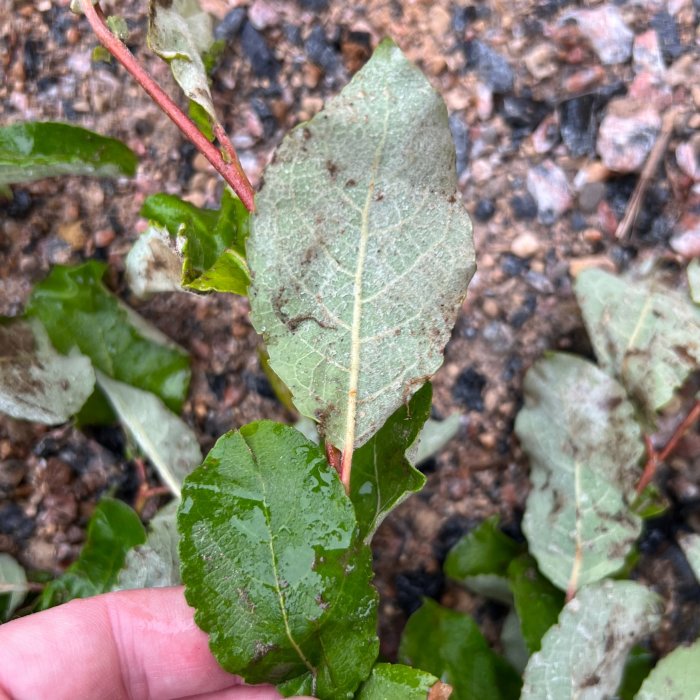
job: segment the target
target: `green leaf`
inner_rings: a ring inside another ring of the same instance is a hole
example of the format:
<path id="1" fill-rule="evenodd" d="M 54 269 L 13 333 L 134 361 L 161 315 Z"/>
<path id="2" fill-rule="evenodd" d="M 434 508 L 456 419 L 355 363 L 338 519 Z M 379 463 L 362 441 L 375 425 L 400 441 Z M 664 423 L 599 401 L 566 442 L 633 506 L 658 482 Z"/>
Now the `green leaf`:
<path id="1" fill-rule="evenodd" d="M 117 580 L 118 575 L 124 564 L 127 552 L 134 546 L 145 543 L 146 533 L 137 514 L 123 502 L 104 497 L 97 505 L 88 525 L 86 542 L 77 560 L 67 569 L 65 573 L 45 588 L 39 602 L 39 609 L 46 609 L 76 598 L 84 598 L 110 591 Z"/>
<path id="2" fill-rule="evenodd" d="M 521 675 L 525 668 L 530 655 L 528 648 L 522 633 L 520 621 L 514 609 L 510 608 L 505 618 L 501 629 L 500 642 L 503 652 L 504 657 Z"/>
<path id="3" fill-rule="evenodd" d="M 644 451 L 640 428 L 635 419 L 635 412 L 622 387 L 613 379 L 586 360 L 561 353 L 553 353 L 536 363 L 527 373 L 524 384 L 525 406 L 517 416 L 515 430 L 523 448 L 530 460 L 532 488 L 527 500 L 523 524 L 523 530 L 541 571 L 559 588 L 573 590 L 611 574 L 624 565 L 626 555 L 641 532 L 641 519 L 629 509 L 628 504 L 640 473 L 638 465 Z"/>
<path id="4" fill-rule="evenodd" d="M 22 566 L 11 556 L 5 553 L 0 553 L 0 623 L 10 619 L 15 611 L 22 603 L 28 591 L 27 580 L 25 572 Z"/>
<path id="5" fill-rule="evenodd" d="M 117 583 L 113 590 L 135 589 L 172 586 L 181 584 L 180 563 L 178 552 L 179 536 L 177 530 L 177 511 L 180 500 L 174 500 L 160 510 L 149 523 L 148 535 L 144 544 L 138 545 L 127 551 L 124 566 L 118 575 Z"/>
<path id="6" fill-rule="evenodd" d="M 175 496 L 179 498 L 184 479 L 192 470 L 202 462 L 202 454 L 195 434 L 185 422 L 169 410 L 158 397 L 153 394 L 112 379 L 98 371 L 97 376 L 98 385 L 105 394 L 116 414 L 130 435 L 155 467 L 159 475 Z"/>
<path id="7" fill-rule="evenodd" d="M 181 534 L 180 554 L 187 601 L 196 609 L 195 622 L 210 635 L 210 647 L 219 662 L 227 671 L 241 675 L 250 683 L 284 684 L 283 693 L 294 693 L 299 688 L 320 698 L 348 698 L 368 675 L 378 652 L 376 633 L 377 599 L 371 583 L 371 551 L 360 543 L 354 511 L 334 470 L 327 463 L 323 451 L 291 427 L 263 420 L 221 437 L 205 460 L 186 480 L 177 523 Z"/>
<path id="8" fill-rule="evenodd" d="M 174 196 L 161 193 L 147 198 L 141 210 L 141 215 L 164 228 L 173 236 L 181 240 L 181 253 L 182 269 L 181 284 L 184 288 L 196 291 L 212 291 L 229 292 L 245 295 L 251 278 L 245 258 L 245 244 L 249 230 L 249 215 L 243 204 L 227 187 L 223 194 L 220 210 L 201 209 Z M 145 262 L 134 268 L 130 276 L 150 278 L 158 274 L 160 266 L 155 262 L 148 267 L 148 260 L 154 255 L 144 255 Z M 160 257 L 172 258 L 172 249 L 167 245 L 168 256 L 161 243 L 158 248 Z M 167 276 L 170 284 L 175 282 L 171 271 Z M 171 262 L 169 269 L 175 265 Z"/>
<path id="9" fill-rule="evenodd" d="M 323 437 L 341 450 L 362 446 L 410 396 L 437 370 L 475 267 L 471 225 L 457 190 L 454 149 L 444 104 L 425 78 L 390 40 L 385 40 L 340 95 L 330 100 L 322 113 L 288 133 L 266 175 L 265 184 L 256 198 L 257 212 L 253 219 L 247 250 L 251 271 L 251 320 L 266 342 L 273 369 L 291 390 L 299 412 L 320 422 Z"/>
<path id="10" fill-rule="evenodd" d="M 428 382 L 412 398 L 408 405 L 401 406 L 371 439 L 354 453 L 351 480 L 350 497 L 354 505 L 361 536 L 368 545 L 379 525 L 389 512 L 412 494 L 420 490 L 425 483 L 425 476 L 414 468 L 405 456 L 406 451 L 415 439 L 430 413 L 432 388 Z"/>
<path id="11" fill-rule="evenodd" d="M 188 106 L 188 115 L 199 129 L 209 141 L 213 141 L 214 139 L 213 127 L 209 115 L 205 109 L 195 101 L 190 100 Z"/>
<path id="12" fill-rule="evenodd" d="M 443 607 L 429 599 L 425 599 L 422 607 L 409 618 L 401 640 L 398 658 L 401 662 L 429 672 L 452 686 L 453 690 L 452 700 L 506 700 L 519 698 L 520 678 L 510 665 L 491 650 L 473 619 L 467 615 Z"/>
<path id="13" fill-rule="evenodd" d="M 44 178 L 65 175 L 90 175 L 101 177 L 134 176 L 138 162 L 135 154 L 121 142 L 73 125 L 49 122 L 29 122 L 0 127 L 0 189 L 7 184 L 29 182 Z"/>
<path id="14" fill-rule="evenodd" d="M 685 534 L 679 538 L 679 543 L 699 584 L 700 582 L 700 535 L 696 534 Z"/>
<path id="15" fill-rule="evenodd" d="M 687 271 L 688 282 L 692 301 L 696 304 L 700 304 L 700 259 L 695 258 L 688 264 Z"/>
<path id="16" fill-rule="evenodd" d="M 564 603 L 564 594 L 555 587 L 539 572 L 535 561 L 529 554 L 523 554 L 512 561 L 508 567 L 508 577 L 513 597 L 514 607 L 520 621 L 520 626 L 528 651 L 532 654 L 540 649 L 542 638 L 549 628 L 556 623 Z"/>
<path id="17" fill-rule="evenodd" d="M 420 670 L 399 664 L 380 663 L 375 665 L 368 680 L 364 683 L 356 696 L 357 700 L 430 700 L 431 696 L 430 690 L 437 684 L 444 686 L 435 676 Z M 444 695 L 440 697 L 450 697 Z"/>
<path id="18" fill-rule="evenodd" d="M 480 525 L 460 539 L 447 555 L 444 567 L 445 574 L 453 579 L 460 581 L 477 575 L 488 574 L 504 576 L 512 559 L 518 555 L 522 547 L 500 530 L 498 516 L 493 516 L 483 521 Z"/>
<path id="19" fill-rule="evenodd" d="M 640 646 L 636 646 L 631 650 L 624 668 L 622 679 L 616 695 L 620 700 L 633 700 L 645 679 L 649 674 L 654 665 L 654 658 L 652 654 Z"/>
<path id="20" fill-rule="evenodd" d="M 531 657 L 524 674 L 522 700 L 547 700 L 551 698 L 611 698 L 619 686 L 628 653 L 637 641 L 652 633 L 660 622 L 661 601 L 658 596 L 639 584 L 627 581 L 605 581 L 583 587 L 564 608 L 557 624 L 548 631 L 542 641 L 542 649 Z"/>
<path id="21" fill-rule="evenodd" d="M 186 396 L 190 378 L 189 360 L 185 352 L 178 347 L 107 291 L 101 281 L 107 266 L 94 260 L 74 267 L 55 266 L 48 277 L 36 285 L 31 296 L 27 312 L 42 321 L 54 346 L 62 353 L 67 354 L 76 347 L 91 359 L 94 366 L 110 377 L 159 396 L 170 409 L 178 414 Z"/>
<path id="22" fill-rule="evenodd" d="M 36 320 L 3 322 L 0 318 L 0 411 L 15 418 L 49 424 L 59 424 L 66 421 L 81 408 L 94 389 L 95 377 L 89 358 L 77 353 L 66 358 L 55 351 L 42 324 Z"/>
<path id="23" fill-rule="evenodd" d="M 700 689 L 700 639 L 688 647 L 679 647 L 661 660 L 646 679 L 637 695 L 635 700 L 697 700 Z"/>
<path id="24" fill-rule="evenodd" d="M 214 45 L 213 27 L 212 18 L 201 9 L 197 0 L 172 0 L 168 2 L 149 0 L 148 46 L 157 54 L 169 63 L 174 77 L 187 97 L 201 107 L 209 116 L 214 123 L 218 121 L 212 100 L 206 68 L 202 56 Z"/>
<path id="25" fill-rule="evenodd" d="M 125 42 L 128 40 L 129 32 L 126 20 L 120 16 L 107 16 L 106 23 L 110 30 L 120 41 Z"/>
<path id="26" fill-rule="evenodd" d="M 414 464 L 418 465 L 441 452 L 445 447 L 458 433 L 462 424 L 463 418 L 462 414 L 453 414 L 441 421 L 428 419 L 424 425 L 414 443 L 408 451 L 407 456 Z"/>
<path id="27" fill-rule="evenodd" d="M 670 401 L 674 393 L 700 364 L 700 309 L 694 306 L 685 296 L 654 281 L 634 281 L 592 269 L 581 273 L 576 280 L 575 289 L 577 298 L 600 365 L 624 385 L 631 397 L 637 400 L 649 418 Z"/>

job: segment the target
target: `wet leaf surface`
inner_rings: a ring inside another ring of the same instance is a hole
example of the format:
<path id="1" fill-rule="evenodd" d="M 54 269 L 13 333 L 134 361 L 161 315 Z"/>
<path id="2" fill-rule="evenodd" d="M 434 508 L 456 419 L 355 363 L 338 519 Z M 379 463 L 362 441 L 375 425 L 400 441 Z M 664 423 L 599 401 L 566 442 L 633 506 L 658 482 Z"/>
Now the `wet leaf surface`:
<path id="1" fill-rule="evenodd" d="M 42 324 L 38 320 L 0 322 L 0 411 L 15 418 L 49 424 L 59 424 L 69 420 L 72 415 L 78 412 L 93 391 L 95 382 L 95 376 L 90 360 L 77 352 L 68 357 L 60 354 L 54 349 Z"/>
<path id="2" fill-rule="evenodd" d="M 335 471 L 327 464 L 323 451 L 291 427 L 263 420 L 221 437 L 203 463 L 186 479 L 178 521 L 181 538 L 180 553 L 187 600 L 196 609 L 195 622 L 210 635 L 210 647 L 222 666 L 252 682 L 280 683 L 285 694 L 314 691 L 318 698 L 339 698 L 353 692 L 370 672 L 378 651 L 376 635 L 376 593 L 371 585 L 371 557 L 369 549 L 361 544 L 354 512 Z"/>
<path id="3" fill-rule="evenodd" d="M 654 593 L 639 584 L 627 581 L 606 581 L 584 587 L 564 608 L 557 624 L 548 631 L 542 641 L 542 649 L 531 657 L 524 674 L 522 700 L 543 700 L 553 698 L 577 698 L 584 700 L 612 697 L 620 684 L 626 659 L 633 645 L 654 631 L 660 622 L 661 601 Z"/>
<path id="4" fill-rule="evenodd" d="M 527 501 L 523 527 L 530 549 L 544 575 L 560 588 L 573 590 L 611 574 L 623 566 L 627 554 L 641 532 L 641 519 L 629 509 L 629 500 L 641 472 L 639 463 L 644 451 L 640 428 L 635 419 L 635 412 L 621 385 L 588 361 L 571 355 L 552 353 L 535 364 L 527 373 L 524 384 L 525 406 L 517 416 L 515 429 L 520 442 L 530 461 L 532 489 Z"/>
<path id="5" fill-rule="evenodd" d="M 441 364 L 444 348 L 475 268 L 470 222 L 457 193 L 454 149 L 444 104 L 417 68 L 409 63 L 393 42 L 384 41 L 340 95 L 330 100 L 320 114 L 289 133 L 266 172 L 265 185 L 255 200 L 259 211 L 253 219 L 247 250 L 253 277 L 251 288 L 252 322 L 265 339 L 272 367 L 290 389 L 299 412 L 318 421 L 325 437 L 339 449 L 362 446 Z"/>
<path id="6" fill-rule="evenodd" d="M 26 122 L 0 128 L 0 189 L 7 184 L 29 182 L 43 178 L 65 175 L 91 175 L 103 177 L 131 176 L 135 174 L 138 162 L 134 153 L 121 142 L 73 125 L 50 122 Z"/>

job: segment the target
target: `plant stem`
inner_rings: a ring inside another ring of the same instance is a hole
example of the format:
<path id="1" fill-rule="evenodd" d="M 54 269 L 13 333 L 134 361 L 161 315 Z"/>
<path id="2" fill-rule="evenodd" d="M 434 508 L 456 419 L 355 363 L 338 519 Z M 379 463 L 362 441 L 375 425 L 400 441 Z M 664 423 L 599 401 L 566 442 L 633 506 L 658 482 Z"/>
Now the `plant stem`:
<path id="1" fill-rule="evenodd" d="M 677 446 L 683 436 L 687 431 L 700 417 L 700 399 L 694 405 L 688 414 L 678 426 L 664 447 L 660 452 L 655 449 L 649 435 L 644 438 L 647 451 L 647 460 L 641 477 L 636 489 L 637 494 L 640 495 L 651 481 L 655 475 L 658 466 L 668 459 Z"/>
<path id="2" fill-rule="evenodd" d="M 350 492 L 350 483 L 352 463 L 353 447 L 351 443 L 342 453 L 341 467 L 340 472 L 341 480 L 348 495 Z"/>
<path id="3" fill-rule="evenodd" d="M 225 153 L 226 157 L 206 138 L 192 121 L 160 87 L 129 50 L 111 31 L 104 21 L 104 16 L 99 5 L 93 5 L 91 0 L 81 0 L 81 7 L 92 29 L 100 42 L 124 67 L 180 130 L 206 158 L 232 188 L 249 211 L 255 211 L 254 191 L 241 166 L 234 148 L 220 123 L 214 126 L 215 134 Z"/>

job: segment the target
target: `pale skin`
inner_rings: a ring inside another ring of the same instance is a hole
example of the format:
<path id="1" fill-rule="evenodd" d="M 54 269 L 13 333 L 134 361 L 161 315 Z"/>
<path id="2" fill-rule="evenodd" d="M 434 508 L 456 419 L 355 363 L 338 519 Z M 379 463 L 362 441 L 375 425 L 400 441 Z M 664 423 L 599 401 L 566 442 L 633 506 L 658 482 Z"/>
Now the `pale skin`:
<path id="1" fill-rule="evenodd" d="M 192 610 L 185 601 L 182 587 L 126 591 L 71 602 L 0 626 L 0 700 L 35 700 L 40 697 L 58 700 L 186 700 L 273 700 L 281 697 L 274 688 L 267 686 L 244 686 L 241 679 L 220 668 L 208 648 L 208 637 L 194 623 Z"/>

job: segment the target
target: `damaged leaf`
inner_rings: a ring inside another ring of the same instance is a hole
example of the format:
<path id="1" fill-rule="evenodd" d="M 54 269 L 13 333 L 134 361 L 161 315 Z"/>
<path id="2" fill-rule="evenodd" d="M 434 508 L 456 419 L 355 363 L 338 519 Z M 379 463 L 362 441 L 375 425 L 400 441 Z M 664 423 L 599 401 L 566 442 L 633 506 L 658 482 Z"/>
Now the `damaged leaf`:
<path id="1" fill-rule="evenodd" d="M 118 575 L 124 564 L 127 552 L 133 547 L 145 543 L 146 533 L 137 514 L 123 502 L 109 498 L 103 498 L 97 505 L 88 525 L 86 541 L 77 560 L 58 578 L 48 584 L 44 590 L 39 602 L 39 609 L 43 610 L 76 598 L 84 598 L 110 591 L 117 580 Z"/>
<path id="2" fill-rule="evenodd" d="M 425 476 L 413 467 L 406 457 L 406 451 L 415 439 L 430 413 L 432 388 L 428 382 L 412 398 L 408 405 L 398 409 L 369 441 L 354 453 L 351 480 L 350 497 L 354 505 L 361 536 L 368 545 L 377 528 L 389 512 L 412 494 L 420 490 L 425 483 Z"/>
<path id="3" fill-rule="evenodd" d="M 65 175 L 90 175 L 101 177 L 134 176 L 138 162 L 136 156 L 128 147 L 121 142 L 73 125 L 50 122 L 28 122 L 0 127 L 0 189 L 9 184 L 35 181 L 44 178 Z"/>
<path id="4" fill-rule="evenodd" d="M 168 232 L 152 224 L 136 241 L 127 255 L 125 262 L 125 272 L 128 285 L 135 296 L 142 299 L 156 293 L 177 291 L 181 290 L 182 258 Z"/>
<path id="5" fill-rule="evenodd" d="M 688 647 L 678 647 L 660 661 L 645 680 L 634 700 L 697 700 L 700 689 L 700 639 Z"/>
<path id="6" fill-rule="evenodd" d="M 340 450 L 361 447 L 412 394 L 436 371 L 475 267 L 470 222 L 457 189 L 454 148 L 444 103 L 425 78 L 390 40 L 385 40 L 340 95 L 330 100 L 322 112 L 289 133 L 266 172 L 265 185 L 256 198 L 257 209 L 247 247 L 249 264 L 255 273 L 251 286 L 251 320 L 266 341 L 272 368 L 291 390 L 299 412 L 320 422 L 322 435 Z"/>
<path id="7" fill-rule="evenodd" d="M 110 293 L 101 282 L 107 266 L 95 260 L 73 267 L 55 266 L 43 281 L 35 286 L 27 310 L 28 314 L 41 320 L 53 344 L 61 352 L 68 355 L 75 346 L 91 359 L 94 366 L 109 377 L 157 395 L 174 412 L 179 412 L 186 396 L 190 378 L 189 360 L 185 352 Z"/>
<path id="8" fill-rule="evenodd" d="M 548 700 L 552 698 L 576 698 L 580 700 L 591 700 L 613 697 L 620 683 L 628 654 L 635 643 L 652 633 L 660 622 L 661 601 L 658 596 L 639 584 L 627 581 L 608 581 L 585 586 L 564 608 L 557 624 L 548 631 L 542 641 L 542 649 L 531 657 L 525 670 L 521 700 Z"/>
<path id="9" fill-rule="evenodd" d="M 58 353 L 52 346 L 45 329 L 39 321 L 31 319 L 0 323 L 0 411 L 15 418 L 52 425 L 62 423 L 78 412 L 93 391 L 95 382 L 95 376 L 90 360 L 79 352 L 67 357 Z"/>
<path id="10" fill-rule="evenodd" d="M 190 427 L 180 418 L 169 410 L 156 395 L 114 380 L 97 371 L 97 382 L 126 430 L 153 465 L 161 478 L 176 497 L 180 496 L 183 481 L 188 474 L 202 462 L 202 455 L 196 436 Z"/>
<path id="11" fill-rule="evenodd" d="M 598 270 L 584 270 L 577 278 L 575 288 L 577 298 L 600 365 L 623 384 L 630 396 L 639 402 L 649 418 L 670 401 L 676 391 L 700 364 L 700 309 L 694 306 L 685 296 L 652 280 L 630 280 Z"/>
<path id="12" fill-rule="evenodd" d="M 551 353 L 528 370 L 524 383 L 525 405 L 517 416 L 515 430 L 523 449 L 530 459 L 532 489 L 527 500 L 522 529 L 542 573 L 561 589 L 571 591 L 611 574 L 623 566 L 625 558 L 641 531 L 641 518 L 630 510 L 629 501 L 640 473 L 639 463 L 644 451 L 640 428 L 635 419 L 635 412 L 622 387 L 613 379 L 586 360 L 561 353 Z"/>
<path id="13" fill-rule="evenodd" d="M 491 650 L 473 619 L 469 616 L 443 607 L 429 599 L 425 599 L 421 608 L 410 617 L 403 632 L 398 656 L 401 662 L 430 673 L 451 685 L 453 689 L 452 700 L 516 700 L 519 696 L 520 678 L 513 668 L 503 659 Z"/>
<path id="14" fill-rule="evenodd" d="M 0 623 L 9 620 L 17 608 L 22 604 L 28 591 L 26 574 L 22 566 L 11 556 L 5 553 L 0 553 Z"/>
<path id="15" fill-rule="evenodd" d="M 377 599 L 372 585 L 371 551 L 360 543 L 354 511 L 334 470 L 328 464 L 322 450 L 291 427 L 260 420 L 221 437 L 203 463 L 185 481 L 177 523 L 181 536 L 180 553 L 187 600 L 196 610 L 195 621 L 210 637 L 210 648 L 225 670 L 242 675 L 247 682 L 283 684 L 283 692 L 310 694 L 326 699 L 346 697 L 367 677 L 379 651 L 376 633 Z"/>
<path id="16" fill-rule="evenodd" d="M 688 264 L 687 271 L 687 275 L 691 299 L 696 304 L 700 304 L 700 259 L 695 258 Z"/>
<path id="17" fill-rule="evenodd" d="M 442 683 L 433 675 L 420 670 L 400 664 L 382 663 L 375 665 L 368 680 L 364 683 L 356 696 L 356 700 L 447 700 L 450 696 L 449 687 Z"/>
<path id="18" fill-rule="evenodd" d="M 700 582 L 700 535 L 696 534 L 686 534 L 679 538 L 679 543 L 699 584 Z"/>

